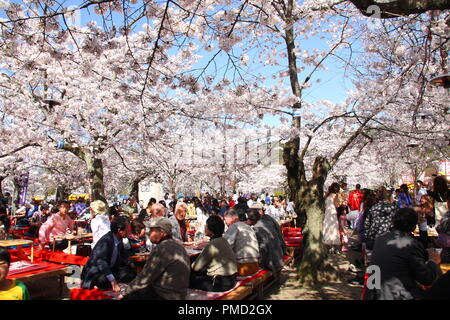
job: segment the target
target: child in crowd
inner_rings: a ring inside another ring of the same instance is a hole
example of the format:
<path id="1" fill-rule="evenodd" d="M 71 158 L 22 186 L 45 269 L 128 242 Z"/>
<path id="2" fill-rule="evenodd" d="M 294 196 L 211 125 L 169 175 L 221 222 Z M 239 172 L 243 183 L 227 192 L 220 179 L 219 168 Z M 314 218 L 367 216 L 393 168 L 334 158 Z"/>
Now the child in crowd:
<path id="1" fill-rule="evenodd" d="M 123 239 L 124 247 L 127 250 L 133 255 L 138 253 L 142 253 L 148 251 L 146 246 L 147 238 L 145 233 L 146 229 L 144 223 L 137 219 L 134 219 L 131 224 L 131 231 L 127 237 Z"/>
<path id="2" fill-rule="evenodd" d="M 341 252 L 347 252 L 348 250 L 347 246 L 348 242 L 348 239 L 346 229 L 347 221 L 346 217 L 347 211 L 346 207 L 342 206 L 337 208 L 338 222 L 339 226 L 339 230 L 341 246 Z"/>
<path id="3" fill-rule="evenodd" d="M 6 248 L 0 247 L 0 300 L 30 300 L 30 296 L 28 291 L 26 287 L 23 283 L 19 281 L 6 279 L 7 274 L 8 274 L 11 261 L 11 256 Z"/>

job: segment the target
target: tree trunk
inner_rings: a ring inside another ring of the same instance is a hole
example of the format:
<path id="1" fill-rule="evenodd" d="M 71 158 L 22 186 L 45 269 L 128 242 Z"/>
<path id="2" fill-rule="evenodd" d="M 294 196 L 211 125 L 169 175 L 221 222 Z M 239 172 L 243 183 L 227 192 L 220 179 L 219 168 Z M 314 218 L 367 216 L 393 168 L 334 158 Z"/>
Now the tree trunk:
<path id="1" fill-rule="evenodd" d="M 14 187 L 13 191 L 11 204 L 12 208 L 12 214 L 14 215 L 15 213 L 18 209 L 18 204 L 20 193 L 21 186 L 20 186 L 19 182 L 15 176 L 13 179 L 13 185 Z"/>
<path id="2" fill-rule="evenodd" d="M 92 201 L 101 200 L 107 203 L 105 195 L 103 166 L 102 159 L 96 158 L 89 154 L 85 155 L 85 161 L 89 177 L 91 198 Z"/>
<path id="3" fill-rule="evenodd" d="M 139 202 L 139 183 L 146 177 L 139 177 L 131 180 L 128 184 L 126 194 L 131 197 L 135 199 L 136 199 L 137 202 Z"/>
<path id="4" fill-rule="evenodd" d="M 4 198 L 2 187 L 3 179 L 4 181 L 5 177 L 0 177 L 0 194 L 1 198 Z"/>
<path id="5" fill-rule="evenodd" d="M 70 195 L 70 190 L 64 186 L 57 186 L 56 190 L 56 194 L 55 199 L 57 202 L 65 200 L 68 200 L 68 196 Z"/>
<path id="6" fill-rule="evenodd" d="M 302 260 L 298 270 L 298 277 L 301 284 L 310 286 L 322 281 L 328 281 L 337 279 L 337 274 L 327 261 L 328 256 L 325 245 L 323 243 L 323 237 L 322 233 L 325 208 L 324 189 L 324 184 L 329 171 L 329 163 L 326 158 L 317 157 L 314 164 L 313 171 L 313 178 L 309 181 L 301 186 L 298 195 L 298 199 L 301 206 L 306 211 L 306 224 L 304 230 L 304 244 Z"/>

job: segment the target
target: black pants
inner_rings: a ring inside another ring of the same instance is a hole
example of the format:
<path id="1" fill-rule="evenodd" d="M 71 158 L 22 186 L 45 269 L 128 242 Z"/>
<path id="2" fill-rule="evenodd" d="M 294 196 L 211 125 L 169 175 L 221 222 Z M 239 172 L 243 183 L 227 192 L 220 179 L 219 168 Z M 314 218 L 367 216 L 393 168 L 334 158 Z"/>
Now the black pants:
<path id="1" fill-rule="evenodd" d="M 61 240 L 59 241 L 55 241 L 55 250 L 63 250 L 67 248 L 68 246 L 68 240 Z"/>
<path id="2" fill-rule="evenodd" d="M 118 283 L 128 283 L 132 281 L 136 276 L 136 274 L 134 270 L 129 266 L 122 266 L 120 267 L 112 270 L 112 272 L 115 278 Z M 104 274 L 99 274 L 92 280 L 91 285 L 91 290 L 95 286 L 102 290 L 110 290 L 112 287 L 110 282 L 106 277 Z"/>
<path id="3" fill-rule="evenodd" d="M 165 300 L 165 299 L 158 295 L 152 287 L 147 287 L 147 288 L 133 292 L 124 296 L 122 300 Z"/>
<path id="4" fill-rule="evenodd" d="M 191 271 L 189 288 L 196 289 L 213 292 L 222 292 L 227 291 L 231 289 L 235 286 L 236 282 L 236 275 L 226 276 L 214 276 L 216 277 L 209 276 L 204 272 L 197 272 Z"/>

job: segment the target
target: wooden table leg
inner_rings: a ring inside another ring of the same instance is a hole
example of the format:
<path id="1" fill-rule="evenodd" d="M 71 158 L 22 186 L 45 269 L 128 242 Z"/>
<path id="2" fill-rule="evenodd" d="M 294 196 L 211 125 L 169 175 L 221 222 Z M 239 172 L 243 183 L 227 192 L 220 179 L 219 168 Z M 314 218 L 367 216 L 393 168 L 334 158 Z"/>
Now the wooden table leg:
<path id="1" fill-rule="evenodd" d="M 70 255 L 71 253 L 71 240 L 68 240 L 68 251 Z"/>
<path id="2" fill-rule="evenodd" d="M 55 247 L 56 243 L 54 238 L 53 240 L 53 247 L 52 251 L 54 252 L 55 251 Z"/>
<path id="3" fill-rule="evenodd" d="M 31 246 L 31 260 L 30 258 L 31 262 L 32 263 L 33 263 L 34 257 L 34 243 L 32 243 Z"/>

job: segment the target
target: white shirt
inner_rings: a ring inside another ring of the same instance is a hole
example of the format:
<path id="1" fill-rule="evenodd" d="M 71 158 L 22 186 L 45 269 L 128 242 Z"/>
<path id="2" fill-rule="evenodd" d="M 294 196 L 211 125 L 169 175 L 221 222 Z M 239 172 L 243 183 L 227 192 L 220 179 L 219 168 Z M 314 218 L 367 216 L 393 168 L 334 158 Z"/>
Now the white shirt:
<path id="1" fill-rule="evenodd" d="M 423 195 L 427 195 L 427 189 L 423 187 L 421 188 L 417 191 L 416 199 L 418 203 Z"/>
<path id="2" fill-rule="evenodd" d="M 197 226 L 197 232 L 195 233 L 199 233 L 204 234 L 205 230 L 206 222 L 208 218 L 208 215 L 201 210 L 200 208 L 196 208 Z"/>
<path id="3" fill-rule="evenodd" d="M 276 220 L 278 223 L 280 220 L 280 216 L 281 218 L 282 213 L 279 207 L 275 207 L 274 205 L 271 205 L 267 208 L 266 213 L 266 214 L 270 216 Z"/>
<path id="4" fill-rule="evenodd" d="M 93 249 L 95 245 L 101 237 L 110 231 L 111 231 L 110 226 L 110 221 L 108 215 L 104 214 L 100 214 L 95 217 L 95 218 L 91 220 L 91 228 L 93 235 L 93 240 L 92 245 L 91 245 Z"/>

